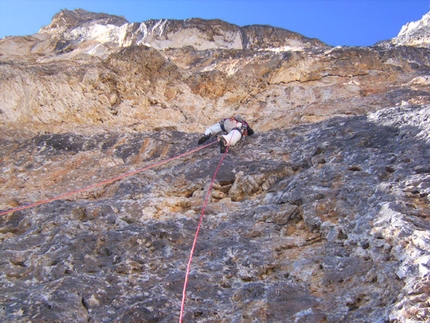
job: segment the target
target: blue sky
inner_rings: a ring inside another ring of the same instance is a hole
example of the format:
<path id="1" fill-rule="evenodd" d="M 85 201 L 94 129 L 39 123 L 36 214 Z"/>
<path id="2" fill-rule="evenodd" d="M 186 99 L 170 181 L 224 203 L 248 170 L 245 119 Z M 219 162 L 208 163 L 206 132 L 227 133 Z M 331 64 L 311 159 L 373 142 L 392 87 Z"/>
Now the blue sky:
<path id="1" fill-rule="evenodd" d="M 30 35 L 36 33 L 42 27 L 49 24 L 53 16 L 62 9 L 67 9 L 71 10 L 79 8 L 95 12 L 101 12 L 123 16 L 130 22 L 140 22 L 150 19 L 168 18 L 173 19 L 199 18 L 208 19 L 217 18 L 241 26 L 255 24 L 266 24 L 294 31 L 308 37 L 317 38 L 330 45 L 369 46 L 379 41 L 394 38 L 405 23 L 421 19 L 423 15 L 430 11 L 430 0 L 83 0 L 0 0 L 0 37 Z"/>

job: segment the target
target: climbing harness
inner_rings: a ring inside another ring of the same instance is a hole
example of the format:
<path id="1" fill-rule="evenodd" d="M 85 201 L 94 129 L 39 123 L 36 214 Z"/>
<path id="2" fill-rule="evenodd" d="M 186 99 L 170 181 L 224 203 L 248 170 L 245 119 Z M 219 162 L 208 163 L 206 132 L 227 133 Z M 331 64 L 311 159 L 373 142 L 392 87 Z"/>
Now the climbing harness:
<path id="1" fill-rule="evenodd" d="M 211 195 L 211 191 L 215 181 L 218 172 L 227 153 L 230 145 L 230 141 L 226 147 L 226 149 L 221 158 L 214 173 L 213 177 L 208 190 L 206 194 L 205 200 L 197 227 L 194 239 L 190 253 L 189 260 L 187 265 L 184 283 L 183 290 L 181 306 L 179 321 L 179 323 L 183 323 L 182 322 L 184 311 L 186 296 L 186 291 L 191 264 L 199 233 L 203 219 L 204 215 L 209 199 Z"/>
<path id="2" fill-rule="evenodd" d="M 219 122 L 220 126 L 220 127 L 223 132 L 227 132 L 224 126 L 224 120 L 222 120 Z"/>
<path id="3" fill-rule="evenodd" d="M 214 141 L 207 144 L 176 156 L 150 165 L 133 171 L 114 178 L 103 181 L 83 188 L 75 191 L 65 193 L 49 199 L 37 201 L 37 202 L 0 212 L 0 217 L 9 213 L 23 210 L 32 208 L 40 205 L 45 204 L 71 196 L 86 191 L 102 186 L 109 184 L 114 182 L 131 176 L 161 165 L 165 164 L 169 162 L 183 157 L 189 155 L 202 149 L 212 145 L 218 141 Z"/>

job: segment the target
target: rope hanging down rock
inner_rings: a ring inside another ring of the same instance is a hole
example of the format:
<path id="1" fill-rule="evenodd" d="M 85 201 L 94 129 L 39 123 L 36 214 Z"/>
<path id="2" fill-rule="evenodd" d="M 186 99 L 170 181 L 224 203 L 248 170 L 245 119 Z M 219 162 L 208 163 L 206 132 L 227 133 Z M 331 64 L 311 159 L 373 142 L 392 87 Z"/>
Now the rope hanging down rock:
<path id="1" fill-rule="evenodd" d="M 214 141 L 176 156 L 147 166 L 98 183 L 73 191 L 62 194 L 49 199 L 41 200 L 36 202 L 0 212 L 0 216 L 19 211 L 32 208 L 41 205 L 50 203 L 54 201 L 66 198 L 77 194 L 86 191 L 118 181 L 131 176 L 180 158 L 191 154 L 218 142 Z M 228 151 L 230 144 L 229 142 L 218 164 L 211 181 L 210 186 L 206 195 L 204 204 L 198 224 L 191 250 L 189 260 L 187 266 L 184 283 L 180 314 L 179 323 L 182 323 L 184 312 L 186 296 L 186 291 L 191 264 L 199 233 L 204 215 L 217 174 Z"/>
<path id="2" fill-rule="evenodd" d="M 230 145 L 230 141 L 226 146 L 226 150 L 224 151 L 215 171 L 211 182 L 208 190 L 206 194 L 205 200 L 200 217 L 196 231 L 194 239 L 190 253 L 189 260 L 187 266 L 184 283 L 183 290 L 181 306 L 179 321 L 179 323 L 183 323 L 182 322 L 184 311 L 186 296 L 186 291 L 191 264 L 199 233 L 203 219 L 204 215 L 211 193 L 212 188 L 214 184 L 217 174 L 228 151 Z"/>

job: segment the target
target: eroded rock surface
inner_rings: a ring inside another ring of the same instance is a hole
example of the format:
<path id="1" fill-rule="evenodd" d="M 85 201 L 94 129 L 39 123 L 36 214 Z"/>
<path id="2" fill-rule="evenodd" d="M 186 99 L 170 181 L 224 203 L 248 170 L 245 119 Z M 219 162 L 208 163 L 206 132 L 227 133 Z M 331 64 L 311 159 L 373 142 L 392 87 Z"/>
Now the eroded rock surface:
<path id="1" fill-rule="evenodd" d="M 256 133 L 227 151 L 209 196 L 191 268 L 185 306 L 184 322 L 429 322 L 430 160 L 429 48 L 395 41 L 366 48 L 333 48 L 317 40 L 267 26 L 238 27 L 218 20 L 152 21 L 131 24 L 122 17 L 67 10 L 60 13 L 36 35 L 0 39 L 0 210 L 6 211 L 41 201 L 41 205 L 3 214 L 0 218 L 0 321 L 6 322 L 178 322 L 187 261 L 213 175 L 221 158 L 216 142 L 197 151 L 197 141 L 206 125 L 237 112 L 245 116 Z M 425 22 L 404 28 L 425 33 Z"/>
<path id="2" fill-rule="evenodd" d="M 74 12 L 64 11 L 55 16 L 51 24 L 41 29 L 39 33 L 28 37 L 10 37 L 0 40 L 0 75 L 1 127 L 18 128 L 26 127 L 39 131 L 67 132 L 81 130 L 83 125 L 102 126 L 115 131 L 149 131 L 163 129 L 173 129 L 185 132 L 201 132 L 202 123 L 208 124 L 235 113 L 241 113 L 261 131 L 283 128 L 298 124 L 321 121 L 334 116 L 357 115 L 402 104 L 426 104 L 430 102 L 429 85 L 430 55 L 429 48 L 406 46 L 344 47 L 334 48 L 323 43 L 294 33 L 267 26 L 254 26 L 240 27 L 219 21 L 205 21 L 201 20 L 145 22 L 146 29 L 134 27 L 119 17 L 78 11 Z M 233 33 L 240 39 L 240 47 L 227 40 Z M 169 43 L 178 37 L 176 46 Z M 143 35 L 138 30 L 147 30 Z"/>
<path id="3" fill-rule="evenodd" d="M 423 321 L 428 319 L 429 200 L 429 106 L 409 106 L 384 110 L 367 116 L 334 118 L 321 123 L 256 134 L 230 150 L 223 163 L 206 211 L 190 275 L 185 321 L 216 322 L 261 322 L 294 321 L 302 322 Z M 220 156 L 217 146 L 210 146 L 196 153 L 75 197 L 1 217 L 2 291 L 2 321 L 111 321 L 169 322 L 177 320 L 187 260 L 206 192 Z M 61 135 L 40 135 L 24 141 L 6 141 L 2 150 L 2 176 L 9 176 L 2 186 L 2 195 L 8 203 L 5 208 L 76 189 L 117 176 L 134 168 L 178 155 L 196 147 L 197 134 L 162 132 L 153 133 L 115 134 L 84 136 L 70 133 Z"/>

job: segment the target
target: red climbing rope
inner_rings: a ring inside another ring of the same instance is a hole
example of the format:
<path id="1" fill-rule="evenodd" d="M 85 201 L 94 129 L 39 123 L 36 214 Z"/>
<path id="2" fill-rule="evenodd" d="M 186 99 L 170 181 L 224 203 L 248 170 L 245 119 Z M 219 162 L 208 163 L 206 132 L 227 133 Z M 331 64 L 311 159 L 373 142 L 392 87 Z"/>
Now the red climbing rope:
<path id="1" fill-rule="evenodd" d="M 124 174 L 117 177 L 106 180 L 80 189 L 75 191 L 65 193 L 49 199 L 37 201 L 37 202 L 0 212 L 0 217 L 9 213 L 31 208 L 65 198 L 89 190 L 112 183 L 150 169 L 191 154 L 218 142 L 214 141 L 174 157 L 150 165 Z M 212 178 L 208 191 L 206 195 L 204 204 L 198 224 L 191 250 L 189 260 L 187 266 L 183 290 L 183 294 L 180 313 L 179 323 L 182 323 L 184 311 L 186 295 L 186 290 L 188 282 L 188 277 L 190 272 L 191 264 L 199 233 L 204 215 L 217 174 L 228 151 L 230 144 L 229 142 L 220 160 Z"/>
<path id="2" fill-rule="evenodd" d="M 207 144 L 194 149 L 179 155 L 150 165 L 133 171 L 114 178 L 103 181 L 75 191 L 69 192 L 63 194 L 49 199 L 37 201 L 37 202 L 27 205 L 25 205 L 15 208 L 0 212 L 0 217 L 9 213 L 31 208 L 44 204 L 45 204 L 68 197 L 79 193 L 112 183 L 114 182 L 136 174 L 167 163 L 176 159 L 189 155 L 213 144 L 218 141 L 214 141 Z"/>
<path id="3" fill-rule="evenodd" d="M 179 323 L 182 323 L 183 313 L 184 315 L 184 310 L 186 295 L 186 290 L 188 282 L 188 278 L 194 251 L 195 249 L 197 240 L 204 215 L 211 193 L 212 188 L 217 174 L 219 170 L 225 156 L 228 150 L 230 143 L 228 143 L 227 147 L 220 160 L 212 178 L 209 188 L 206 194 L 205 200 L 200 217 L 197 228 L 192 246 L 190 253 L 189 261 L 188 261 L 183 289 L 181 308 L 180 312 Z"/>

